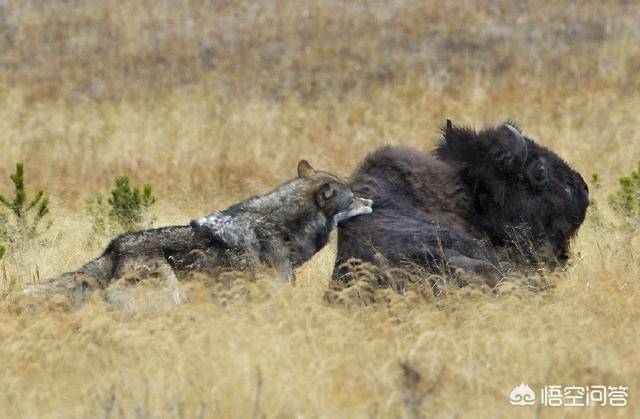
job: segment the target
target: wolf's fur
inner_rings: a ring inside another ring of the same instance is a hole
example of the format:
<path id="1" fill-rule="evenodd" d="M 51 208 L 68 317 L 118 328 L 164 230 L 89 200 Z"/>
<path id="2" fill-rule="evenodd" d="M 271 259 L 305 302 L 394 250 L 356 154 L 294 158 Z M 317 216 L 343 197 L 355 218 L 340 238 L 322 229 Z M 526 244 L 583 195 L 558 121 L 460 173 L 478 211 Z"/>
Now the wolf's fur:
<path id="1" fill-rule="evenodd" d="M 285 278 L 297 267 L 309 259 L 327 243 L 330 233 L 337 223 L 346 219 L 371 212 L 372 201 L 355 197 L 345 182 L 328 173 L 314 170 L 304 159 L 298 166 L 298 176 L 265 195 L 250 198 L 225 210 L 193 220 L 190 224 L 150 229 L 122 235 L 111 241 L 102 255 L 86 264 L 76 271 L 63 274 L 49 282 L 47 286 L 50 293 L 62 290 L 77 292 L 77 284 L 83 289 L 96 287 L 106 288 L 114 278 L 121 277 L 127 270 L 144 268 L 150 272 L 163 270 L 170 273 L 170 280 L 173 285 L 177 279 L 174 274 L 180 275 L 192 271 L 208 271 L 226 267 L 244 270 L 253 269 L 260 264 L 275 269 Z"/>

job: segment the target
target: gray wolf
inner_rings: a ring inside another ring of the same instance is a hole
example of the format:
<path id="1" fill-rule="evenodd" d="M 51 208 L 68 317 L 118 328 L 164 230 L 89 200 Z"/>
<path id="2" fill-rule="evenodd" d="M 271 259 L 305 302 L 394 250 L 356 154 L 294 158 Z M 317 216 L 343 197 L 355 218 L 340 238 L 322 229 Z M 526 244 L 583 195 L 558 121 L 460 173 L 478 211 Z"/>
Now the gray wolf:
<path id="1" fill-rule="evenodd" d="M 338 224 L 356 216 L 371 213 L 372 200 L 356 197 L 345 182 L 330 173 L 313 169 L 307 161 L 301 160 L 297 166 L 298 176 L 282 184 L 269 193 L 251 198 L 218 212 L 193 220 L 189 224 L 151 229 L 121 235 L 110 242 L 102 254 L 76 271 L 65 273 L 49 281 L 46 286 L 49 292 L 71 289 L 73 293 L 98 287 L 104 289 L 116 278 L 120 277 L 129 270 L 143 268 L 150 272 L 163 272 L 168 275 L 174 285 L 180 275 L 195 271 L 210 271 L 224 267 L 245 270 L 254 269 L 261 265 L 277 270 L 283 278 L 287 278 L 295 268 L 307 261 L 328 242 L 330 233 Z"/>
<path id="2" fill-rule="evenodd" d="M 365 219 L 354 219 L 341 224 L 338 230 L 338 247 L 334 279 L 346 282 L 350 280 L 345 262 L 355 259 L 379 265 L 384 263 L 396 267 L 418 267 L 432 273 L 456 268 L 481 276 L 491 286 L 502 278 L 501 263 L 506 262 L 518 269 L 543 265 L 552 268 L 563 265 L 567 261 L 570 241 L 584 220 L 589 201 L 588 188 L 582 177 L 553 152 L 525 137 L 515 125 L 509 122 L 479 132 L 455 126 L 448 120 L 441 138 L 433 153 L 425 153 L 405 147 L 383 147 L 367 156 L 351 177 L 350 185 L 354 193 L 369 197 L 375 202 L 373 214 Z"/>

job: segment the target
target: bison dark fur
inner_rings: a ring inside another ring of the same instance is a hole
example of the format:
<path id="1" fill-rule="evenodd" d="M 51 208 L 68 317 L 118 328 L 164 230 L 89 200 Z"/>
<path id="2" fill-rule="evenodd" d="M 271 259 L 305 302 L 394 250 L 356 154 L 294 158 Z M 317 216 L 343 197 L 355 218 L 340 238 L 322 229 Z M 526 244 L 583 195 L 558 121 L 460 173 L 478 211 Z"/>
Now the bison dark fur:
<path id="1" fill-rule="evenodd" d="M 352 176 L 350 182 L 353 192 L 374 199 L 374 212 L 369 217 L 346 221 L 338 229 L 338 248 L 334 278 L 345 280 L 344 263 L 353 258 L 380 265 L 402 267 L 416 265 L 431 272 L 453 267 L 479 274 L 492 284 L 502 275 L 500 263 L 508 261 L 519 266 L 536 266 L 543 264 L 551 268 L 565 263 L 568 257 L 569 242 L 583 221 L 588 203 L 588 188 L 581 176 L 554 153 L 523 136 L 514 124 L 508 123 L 478 132 L 454 126 L 448 121 L 440 141 L 431 155 L 410 148 L 386 146 L 368 155 Z"/>

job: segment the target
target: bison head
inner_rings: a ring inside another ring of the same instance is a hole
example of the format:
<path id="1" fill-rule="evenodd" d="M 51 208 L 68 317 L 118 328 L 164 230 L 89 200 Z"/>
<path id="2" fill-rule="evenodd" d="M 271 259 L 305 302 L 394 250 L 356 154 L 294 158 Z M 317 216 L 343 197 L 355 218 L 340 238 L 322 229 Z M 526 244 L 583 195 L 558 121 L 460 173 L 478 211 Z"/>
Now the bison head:
<path id="1" fill-rule="evenodd" d="M 476 132 L 466 128 L 456 127 L 448 120 L 443 130 L 443 137 L 435 150 L 436 155 L 456 168 L 472 199 L 472 210 L 468 216 L 471 225 L 477 226 L 495 245 L 524 256 L 530 260 L 541 261 L 552 267 L 567 260 L 570 239 L 577 231 L 584 219 L 589 200 L 587 186 L 580 174 L 573 170 L 556 154 L 524 136 L 514 123 L 506 123 L 497 127 Z"/>

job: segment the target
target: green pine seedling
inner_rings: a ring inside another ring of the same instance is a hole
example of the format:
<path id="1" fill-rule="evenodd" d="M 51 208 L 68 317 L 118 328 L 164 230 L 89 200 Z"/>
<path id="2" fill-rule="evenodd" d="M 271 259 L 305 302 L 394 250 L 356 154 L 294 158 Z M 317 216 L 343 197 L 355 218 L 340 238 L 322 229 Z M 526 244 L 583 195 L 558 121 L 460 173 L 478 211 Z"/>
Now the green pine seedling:
<path id="1" fill-rule="evenodd" d="M 35 237 L 39 234 L 38 227 L 43 218 L 49 213 L 49 200 L 44 191 L 38 191 L 32 199 L 28 199 L 25 186 L 24 167 L 23 163 L 16 163 L 16 172 L 9 176 L 14 185 L 14 195 L 13 199 L 9 199 L 4 196 L 0 195 L 0 203 L 9 210 L 10 217 L 3 213 L 0 217 L 0 235 L 2 239 L 11 242 L 17 239 L 30 239 Z M 2 245 L 0 249 L 0 257 L 7 251 L 6 245 Z"/>
<path id="2" fill-rule="evenodd" d="M 124 231 L 129 232 L 140 228 L 142 223 L 145 219 L 148 208 L 156 202 L 157 198 L 153 195 L 151 185 L 145 184 L 141 192 L 138 187 L 131 187 L 127 176 L 117 176 L 115 180 L 115 186 L 111 192 L 111 197 L 107 200 L 110 207 L 109 215 L 110 219 L 120 226 Z"/>
<path id="3" fill-rule="evenodd" d="M 629 224 L 635 226 L 640 220 L 640 161 L 637 167 L 629 176 L 620 177 L 619 182 L 619 188 L 614 194 L 610 195 L 608 200 L 613 210 Z"/>

